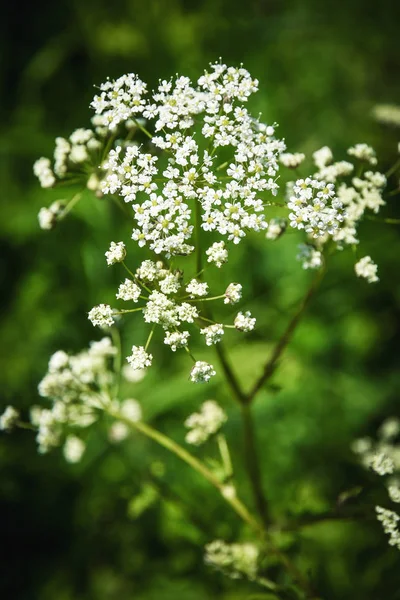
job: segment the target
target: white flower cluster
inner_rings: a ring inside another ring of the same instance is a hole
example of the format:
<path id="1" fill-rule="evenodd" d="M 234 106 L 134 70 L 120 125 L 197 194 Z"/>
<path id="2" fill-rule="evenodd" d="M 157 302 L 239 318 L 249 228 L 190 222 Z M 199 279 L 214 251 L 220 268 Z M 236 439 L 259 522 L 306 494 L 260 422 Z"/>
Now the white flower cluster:
<path id="1" fill-rule="evenodd" d="M 385 482 L 388 492 L 389 498 L 396 503 L 400 503 L 400 444 L 398 440 L 400 432 L 400 419 L 393 417 L 386 419 L 378 431 L 378 441 L 374 442 L 371 438 L 363 438 L 356 440 L 353 444 L 353 451 L 360 456 L 362 462 L 365 467 L 370 468 L 379 475 L 384 477 L 388 475 L 390 476 Z M 377 519 L 382 522 L 383 529 L 390 537 L 389 544 L 395 546 L 400 550 L 400 532 L 399 525 L 400 517 L 397 513 L 376 505 Z"/>
<path id="2" fill-rule="evenodd" d="M 140 311 L 145 323 L 161 326 L 165 331 L 164 342 L 174 352 L 180 348 L 185 348 L 190 353 L 188 346 L 191 334 L 186 328 L 187 324 L 195 325 L 202 336 L 207 347 L 220 342 L 224 334 L 224 324 L 211 322 L 207 327 L 201 327 L 201 321 L 209 321 L 209 319 L 202 317 L 200 307 L 203 300 L 209 292 L 207 283 L 192 278 L 186 284 L 183 280 L 183 272 L 178 270 L 174 271 L 166 269 L 161 261 L 144 260 L 132 275 L 134 280 L 126 278 L 119 286 L 116 298 L 125 301 L 131 301 L 138 303 L 140 299 L 144 300 L 144 305 L 133 309 L 121 310 L 113 309 L 109 304 L 101 304 L 92 308 L 88 316 L 93 325 L 104 327 L 111 327 L 118 314 Z M 131 355 L 126 359 L 133 370 L 143 370 L 152 364 L 152 355 L 148 353 L 143 346 L 133 345 Z M 207 382 L 215 373 L 213 366 L 201 360 L 196 362 L 190 373 L 190 380 L 194 382 Z M 224 299 L 224 304 L 236 304 L 242 297 L 242 286 L 238 283 L 230 283 L 226 289 L 224 294 L 207 299 L 210 300 Z M 240 313 L 235 318 L 234 327 L 241 331 L 248 332 L 254 329 L 256 319 L 251 316 L 250 312 Z M 124 256 L 125 248 L 122 242 L 117 244 L 113 242 L 107 255 L 108 263 L 112 264 Z M 191 297 L 187 300 L 186 293 Z"/>
<path id="3" fill-rule="evenodd" d="M 201 329 L 200 333 L 205 336 L 205 342 L 207 346 L 210 346 L 220 342 L 224 334 L 224 328 L 222 324 L 215 323 L 203 329 Z"/>
<path id="4" fill-rule="evenodd" d="M 281 164 L 288 168 L 295 169 L 300 166 L 300 165 L 305 159 L 305 154 L 301 153 L 282 153 L 280 156 L 280 160 Z"/>
<path id="5" fill-rule="evenodd" d="M 225 574 L 235 579 L 245 577 L 251 580 L 256 579 L 258 570 L 259 550 L 253 543 L 242 543 L 228 544 L 221 540 L 216 540 L 206 545 L 205 550 L 205 562 L 221 571 Z"/>
<path id="6" fill-rule="evenodd" d="M 74 131 L 68 139 L 57 137 L 54 153 L 54 161 L 53 166 L 48 158 L 41 158 L 34 163 L 33 172 L 38 177 L 41 187 L 46 188 L 51 187 L 56 184 L 57 180 L 63 179 L 68 175 L 75 173 L 82 175 L 81 164 L 88 163 L 92 168 L 92 174 L 94 173 L 99 163 L 99 151 L 102 146 L 103 142 L 97 138 L 94 130 L 81 128 Z M 88 189 L 98 189 L 93 187 L 93 177 Z M 90 175 L 86 177 L 89 182 Z"/>
<path id="7" fill-rule="evenodd" d="M 236 317 L 234 323 L 235 328 L 239 330 L 239 331 L 248 332 L 252 331 L 255 328 L 256 318 L 252 318 L 250 311 L 246 311 L 245 313 L 239 312 Z"/>
<path id="8" fill-rule="evenodd" d="M 0 416 L 0 430 L 9 431 L 14 428 L 18 421 L 20 416 L 19 412 L 15 408 L 11 406 L 7 406 L 3 413 Z"/>
<path id="9" fill-rule="evenodd" d="M 268 228 L 266 232 L 266 238 L 270 240 L 275 240 L 279 238 L 283 234 L 286 229 L 287 223 L 285 219 L 281 218 L 277 218 L 275 217 L 270 220 L 268 224 Z"/>
<path id="10" fill-rule="evenodd" d="M 109 366 L 109 359 L 115 355 L 117 351 L 109 338 L 104 338 L 100 341 L 91 343 L 89 349 L 74 355 L 69 355 L 63 351 L 59 351 L 52 355 L 49 361 L 48 372 L 39 384 L 39 394 L 43 397 L 52 400 L 52 406 L 49 410 L 35 405 L 31 411 L 31 420 L 33 425 L 38 428 L 37 440 L 40 452 L 45 452 L 61 444 L 66 428 L 82 429 L 87 427 L 96 421 L 98 411 L 109 398 L 110 387 L 113 381 L 113 376 Z M 71 462 L 76 462 L 82 454 L 84 449 L 82 440 L 77 441 L 77 436 L 72 436 L 66 443 L 64 451 L 66 458 Z"/>
<path id="11" fill-rule="evenodd" d="M 127 357 L 127 361 L 132 368 L 136 370 L 141 370 L 151 366 L 152 362 L 152 355 L 146 352 L 145 348 L 141 346 L 136 346 L 132 346 L 132 351 L 131 355 Z"/>
<path id="12" fill-rule="evenodd" d="M 187 418 L 184 425 L 190 430 L 185 437 L 187 443 L 195 445 L 201 445 L 213 435 L 218 432 L 227 419 L 226 413 L 223 410 L 214 400 L 209 400 L 203 403 L 198 413 L 194 413 Z"/>
<path id="13" fill-rule="evenodd" d="M 242 296 L 242 285 L 238 283 L 231 283 L 227 288 L 224 295 L 225 296 L 224 301 L 225 304 L 235 304 L 240 301 L 240 300 Z"/>
<path id="14" fill-rule="evenodd" d="M 208 262 L 213 263 L 219 268 L 225 263 L 227 262 L 228 258 L 228 250 L 226 249 L 225 242 L 221 241 L 222 242 L 215 242 L 211 247 L 207 249 L 206 253 Z"/>
<path id="15" fill-rule="evenodd" d="M 54 228 L 56 224 L 58 219 L 62 213 L 65 207 L 65 202 L 61 200 L 57 200 L 51 204 L 49 208 L 43 207 L 40 210 L 38 214 L 38 219 L 40 228 L 45 230 L 49 230 Z"/>
<path id="16" fill-rule="evenodd" d="M 302 262 L 303 269 L 316 269 L 320 268 L 323 264 L 323 260 L 322 253 L 309 244 L 299 244 L 298 247 L 298 251 L 297 260 Z"/>
<path id="17" fill-rule="evenodd" d="M 370 146 L 364 143 L 359 143 L 354 146 L 349 148 L 347 152 L 351 156 L 353 156 L 358 159 L 366 162 L 373 166 L 377 165 L 377 160 L 375 150 Z"/>
<path id="18" fill-rule="evenodd" d="M 377 518 L 382 524 L 383 529 L 386 534 L 389 535 L 389 544 L 399 549 L 400 551 L 400 515 L 393 511 L 377 506 L 376 509 L 377 514 Z"/>
<path id="19" fill-rule="evenodd" d="M 373 283 L 379 281 L 379 279 L 377 276 L 377 266 L 372 260 L 370 256 L 366 256 L 361 259 L 355 264 L 355 271 L 357 276 L 360 277 L 365 278 L 369 283 Z"/>
<path id="20" fill-rule="evenodd" d="M 383 124 L 394 127 L 400 127 L 400 106 L 396 105 L 386 104 L 381 104 L 375 106 L 373 110 L 373 114 L 376 120 Z"/>
<path id="21" fill-rule="evenodd" d="M 264 125 L 252 117 L 243 105 L 251 94 L 257 91 L 257 83 L 243 67 L 237 69 L 221 64 L 212 64 L 210 72 L 199 78 L 195 87 L 187 77 L 177 77 L 175 81 L 162 81 L 152 97 L 147 97 L 146 85 L 134 75 L 130 74 L 101 86 L 102 93 L 92 102 L 97 114 L 105 117 L 111 129 L 124 120 L 142 115 L 149 123 L 154 122 L 155 135 L 149 135 L 154 146 L 164 152 L 165 159 L 146 153 L 138 146 L 118 147 L 110 152 L 104 166 L 107 174 L 102 185 L 103 193 L 119 194 L 132 205 L 137 226 L 131 236 L 141 245 L 148 245 L 155 253 L 186 254 L 192 252 L 193 246 L 188 243 L 192 236 L 191 216 L 196 205 L 201 209 L 202 228 L 206 231 L 215 231 L 237 244 L 248 230 L 259 231 L 267 227 L 264 212 L 264 202 L 259 195 L 265 192 L 277 193 L 278 156 L 285 148 L 284 143 L 274 137 L 274 127 Z M 219 265 L 226 261 L 225 249 L 214 244 L 209 254 L 209 260 Z M 202 150 L 201 139 L 209 141 L 209 149 Z"/>
<path id="22" fill-rule="evenodd" d="M 141 288 L 134 282 L 130 279 L 126 278 L 124 282 L 119 285 L 118 291 L 115 298 L 125 301 L 131 301 L 138 302 L 141 294 Z"/>
<path id="23" fill-rule="evenodd" d="M 124 242 L 120 242 L 116 243 L 112 241 L 109 250 L 105 253 L 107 264 L 110 266 L 123 261 L 126 256 L 126 251 Z"/>
<path id="24" fill-rule="evenodd" d="M 293 186 L 292 195 L 289 200 L 288 207 L 291 211 L 289 215 L 290 224 L 293 228 L 300 229 L 304 229 L 311 237 L 316 238 L 320 237 L 327 233 L 333 234 L 343 220 L 343 206 L 341 201 L 336 198 L 334 184 L 310 178 L 297 180 Z"/>
<path id="25" fill-rule="evenodd" d="M 102 328 L 111 327 L 114 323 L 114 312 L 110 305 L 105 304 L 101 304 L 94 307 L 88 312 L 88 317 L 94 326 L 98 326 Z"/>
<path id="26" fill-rule="evenodd" d="M 216 373 L 212 365 L 204 361 L 196 361 L 191 371 L 190 376 L 190 380 L 194 383 L 207 383 Z"/>

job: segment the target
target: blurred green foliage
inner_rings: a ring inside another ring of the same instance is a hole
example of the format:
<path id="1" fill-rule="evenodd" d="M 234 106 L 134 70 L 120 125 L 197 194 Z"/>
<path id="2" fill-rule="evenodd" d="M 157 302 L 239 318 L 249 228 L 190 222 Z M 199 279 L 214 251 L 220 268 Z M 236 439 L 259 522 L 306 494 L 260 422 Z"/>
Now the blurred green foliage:
<path id="1" fill-rule="evenodd" d="M 46 369 L 49 354 L 60 348 L 77 351 L 98 335 L 85 316 L 90 307 L 111 297 L 120 274 L 105 267 L 104 254 L 110 239 L 119 239 L 127 228 L 120 213 L 101 201 L 87 196 L 71 217 L 52 233 L 40 232 L 36 216 L 40 207 L 59 197 L 59 191 L 42 191 L 32 176 L 32 162 L 39 156 L 51 155 L 55 138 L 87 123 L 94 84 L 129 71 L 137 72 L 152 85 L 176 72 L 197 76 L 209 62 L 221 56 L 226 63 L 243 63 L 260 81 L 260 90 L 251 106 L 270 122 L 276 121 L 291 150 L 310 152 L 327 143 L 339 157 L 350 144 L 363 141 L 373 144 L 387 168 L 395 153 L 399 133 L 379 126 L 371 119 L 371 108 L 378 102 L 400 103 L 398 32 L 400 4 L 388 0 L 378 3 L 360 1 L 274 0 L 113 0 L 59 1 L 9 5 L 1 24 L 2 94 L 0 137 L 2 200 L 0 276 L 2 280 L 1 354 L 2 404 L 12 403 L 24 411 L 37 400 L 36 386 Z M 58 452 L 44 457 L 37 456 L 34 441 L 27 431 L 0 437 L 2 544 L 7 556 L 1 567 L 0 597 L 9 600 L 192 600 L 256 598 L 257 588 L 245 582 L 228 580 L 203 565 L 202 546 L 218 536 L 228 541 L 249 536 L 209 486 L 163 450 L 135 434 L 121 446 L 110 445 L 103 431 L 92 435 L 87 455 L 79 466 L 66 466 Z M 263 391 L 254 406 L 265 487 L 276 519 L 326 511 L 335 506 L 342 492 L 363 485 L 362 500 L 371 507 L 370 496 L 381 498 L 374 479 L 359 468 L 349 450 L 352 438 L 373 432 L 385 416 L 398 413 L 399 270 L 400 234 L 394 227 L 368 221 L 362 231 L 363 254 L 371 254 L 379 265 L 380 285 L 370 286 L 354 277 L 352 255 L 347 251 L 333 257 L 325 280 L 273 379 L 274 387 Z M 358 523 L 325 523 L 307 528 L 290 540 L 297 549 L 300 567 L 310 572 L 323 600 L 400 600 L 399 553 L 389 547 L 379 525 L 373 519 Z M 239 279 L 260 326 L 244 345 L 233 345 L 230 355 L 245 383 L 253 379 L 310 281 L 294 259 L 297 236 L 293 235 L 266 246 L 262 239 L 252 238 L 237 262 L 225 269 L 226 282 Z M 178 441 L 183 441 L 183 419 L 209 397 L 218 397 L 230 415 L 226 429 L 242 494 L 250 506 L 252 501 L 243 467 L 240 414 L 219 378 L 206 388 L 188 384 L 186 357 L 180 356 L 172 363 L 166 351 L 144 381 L 124 391 L 142 402 L 145 416 Z M 400 216 L 395 196 L 384 214 Z M 134 322 L 123 336 L 128 348 Z"/>

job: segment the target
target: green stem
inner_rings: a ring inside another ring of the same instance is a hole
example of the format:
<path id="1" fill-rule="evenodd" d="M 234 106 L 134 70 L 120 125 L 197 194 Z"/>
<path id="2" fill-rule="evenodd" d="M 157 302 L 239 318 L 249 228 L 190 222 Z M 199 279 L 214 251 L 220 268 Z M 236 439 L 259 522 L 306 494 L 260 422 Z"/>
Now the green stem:
<path id="1" fill-rule="evenodd" d="M 135 119 L 134 118 L 132 119 L 138 128 L 150 139 L 152 139 L 153 136 L 152 135 L 148 130 Z"/>
<path id="2" fill-rule="evenodd" d="M 400 224 L 400 219 L 392 218 L 383 218 L 375 217 L 368 215 L 365 217 L 369 220 L 371 220 L 383 223 L 392 224 Z"/>
<path id="3" fill-rule="evenodd" d="M 390 176 L 396 172 L 399 167 L 400 169 L 400 159 L 398 159 L 394 164 L 385 174 L 386 178 L 390 177 Z"/>
<path id="4" fill-rule="evenodd" d="M 62 211 L 59 215 L 57 219 L 59 221 L 65 218 L 65 217 L 72 209 L 78 202 L 81 198 L 83 192 L 82 188 L 80 191 L 75 194 Z"/>
<path id="5" fill-rule="evenodd" d="M 292 318 L 281 337 L 277 343 L 269 359 L 265 364 L 262 374 L 255 383 L 249 392 L 246 397 L 246 402 L 251 403 L 264 384 L 268 381 L 275 371 L 279 360 L 283 352 L 291 340 L 294 333 L 310 301 L 318 287 L 324 273 L 324 269 L 321 269 L 316 276 L 301 303 L 297 311 Z"/>
<path id="6" fill-rule="evenodd" d="M 227 480 L 231 479 L 233 475 L 233 467 L 230 454 L 229 449 L 226 438 L 223 434 L 217 434 L 217 441 L 220 454 L 222 461 L 223 467 L 224 465 L 225 476 Z"/>
<path id="7" fill-rule="evenodd" d="M 241 412 L 244 431 L 245 457 L 248 473 L 250 479 L 255 505 L 265 527 L 269 525 L 268 507 L 262 484 L 261 468 L 257 450 L 254 426 L 250 404 L 246 402 L 241 404 Z"/>
<path id="8" fill-rule="evenodd" d="M 261 526 L 255 518 L 251 514 L 243 503 L 236 496 L 226 493 L 224 484 L 200 461 L 181 446 L 167 436 L 153 428 L 149 425 L 142 422 L 134 422 L 124 417 L 118 413 L 111 412 L 112 416 L 121 421 L 134 428 L 149 438 L 153 440 L 177 456 L 205 478 L 206 480 L 218 490 L 223 498 L 242 519 L 254 530 L 259 533 L 261 530 Z"/>

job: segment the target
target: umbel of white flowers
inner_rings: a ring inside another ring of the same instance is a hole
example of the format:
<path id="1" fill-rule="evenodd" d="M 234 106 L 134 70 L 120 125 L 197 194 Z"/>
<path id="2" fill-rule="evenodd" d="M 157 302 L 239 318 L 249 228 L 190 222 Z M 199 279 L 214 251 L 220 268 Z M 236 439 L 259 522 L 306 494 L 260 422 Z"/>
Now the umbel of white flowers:
<path id="1" fill-rule="evenodd" d="M 378 440 L 375 441 L 370 438 L 360 438 L 353 443 L 352 449 L 360 458 L 363 465 L 367 468 L 371 469 L 380 476 L 385 478 L 385 483 L 390 500 L 394 503 L 400 503 L 400 444 L 398 440 L 400 432 L 400 420 L 394 416 L 386 420 L 381 426 L 378 432 Z M 400 550 L 400 515 L 394 511 L 384 508 L 380 506 L 376 506 L 377 519 L 382 523 L 383 530 L 389 537 L 389 544 L 396 547 Z"/>
<path id="2" fill-rule="evenodd" d="M 127 303 L 126 308 L 116 308 L 102 302 L 88 313 L 94 326 L 110 328 L 123 313 L 137 312 L 150 327 L 148 339 L 143 344 L 136 340 L 127 359 L 132 368 L 141 370 L 150 366 L 156 353 L 149 347 L 155 325 L 164 329 L 164 342 L 174 352 L 184 348 L 194 361 L 189 377 L 195 383 L 209 382 L 216 372 L 213 365 L 192 354 L 192 339 L 199 333 L 207 347 L 220 343 L 228 327 L 249 334 L 257 321 L 248 310 L 242 310 L 227 323 L 210 319 L 203 302 L 221 299 L 228 305 L 241 301 L 242 285 L 230 282 L 226 290 L 210 291 L 206 271 L 184 272 L 168 267 L 170 258 L 198 253 L 197 264 L 222 268 L 235 248 L 249 234 L 263 233 L 268 243 L 282 237 L 291 227 L 303 238 L 298 248 L 297 258 L 305 269 L 322 269 L 326 247 L 341 249 L 358 244 L 357 227 L 367 210 L 377 213 L 385 203 L 382 196 L 387 177 L 375 170 L 377 159 L 374 148 L 360 142 L 348 149 L 348 160 L 335 160 L 330 147 L 324 146 L 312 154 L 313 164 L 307 166 L 304 153 L 287 153 L 285 142 L 276 135 L 277 125 L 265 123 L 247 108 L 247 102 L 258 90 L 258 83 L 243 66 L 236 68 L 219 62 L 213 64 L 194 82 L 183 76 L 162 80 L 152 93 L 138 75 L 130 73 L 102 84 L 91 105 L 95 112 L 90 129 L 77 129 L 67 139 L 57 138 L 53 161 L 43 157 L 34 164 L 34 171 L 43 187 L 54 187 L 71 179 L 81 181 L 97 196 L 109 196 L 126 204 L 134 223 L 130 245 L 147 248 L 160 257 L 159 261 L 144 260 L 133 268 L 125 263 L 130 253 L 127 240 L 113 241 L 105 253 L 108 266 L 121 263 L 127 272 L 116 293 L 117 300 Z M 76 197 L 68 204 L 60 200 L 39 212 L 39 221 L 43 228 L 50 229 L 67 214 Z M 356 275 L 371 283 L 378 281 L 377 268 L 370 256 L 358 257 L 355 267 Z M 282 201 L 276 203 L 280 180 L 285 180 L 285 169 L 288 180 Z M 304 175 L 293 180 L 293 169 L 305 169 Z M 197 243 L 200 228 L 204 243 Z"/>

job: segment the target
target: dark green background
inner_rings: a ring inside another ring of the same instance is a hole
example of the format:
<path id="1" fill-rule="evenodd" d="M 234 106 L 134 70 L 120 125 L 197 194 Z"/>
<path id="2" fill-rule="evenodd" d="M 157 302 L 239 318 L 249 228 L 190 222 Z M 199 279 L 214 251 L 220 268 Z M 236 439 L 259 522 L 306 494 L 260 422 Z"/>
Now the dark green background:
<path id="1" fill-rule="evenodd" d="M 373 122 L 370 109 L 378 102 L 400 103 L 399 2 L 284 1 L 82 0 L 8 4 L 1 23 L 2 99 L 0 126 L 1 222 L 0 276 L 2 281 L 1 354 L 1 404 L 13 403 L 23 411 L 37 401 L 36 385 L 46 370 L 48 355 L 60 348 L 77 351 L 99 336 L 85 317 L 92 305 L 111 299 L 122 273 L 105 267 L 104 253 L 110 240 L 128 236 L 121 216 L 103 202 L 85 197 L 72 217 L 50 234 L 38 230 L 37 209 L 60 197 L 59 191 L 41 191 L 31 172 L 35 158 L 52 154 L 54 139 L 88 123 L 93 85 L 131 70 L 152 84 L 177 72 L 197 77 L 210 61 L 242 62 L 261 82 L 251 107 L 269 122 L 277 121 L 290 149 L 310 153 L 327 143 L 341 159 L 348 145 L 363 141 L 374 144 L 386 170 L 394 161 L 400 133 Z M 102 430 L 91 436 L 87 455 L 79 466 L 66 466 L 59 452 L 43 457 L 37 456 L 33 437 L 26 431 L 0 437 L 1 546 L 6 554 L 1 563 L 0 596 L 6 600 L 194 600 L 250 598 L 258 589 L 246 582 L 230 581 L 202 564 L 202 546 L 216 537 L 250 539 L 216 494 L 182 464 L 137 435 L 119 447 L 110 447 Z M 379 265 L 380 284 L 371 286 L 353 276 L 354 257 L 348 250 L 333 257 L 319 295 L 314 300 L 273 382 L 280 391 L 265 390 L 256 401 L 257 431 L 267 493 L 276 519 L 331 509 L 341 492 L 360 484 L 365 487 L 358 501 L 371 516 L 374 503 L 387 501 L 378 481 L 360 469 L 348 448 L 353 438 L 373 432 L 386 416 L 398 413 L 398 358 L 400 298 L 399 273 L 400 234 L 394 226 L 368 222 L 362 226 L 360 256 L 370 254 Z M 380 527 L 372 518 L 360 523 L 327 523 L 305 529 L 296 542 L 300 568 L 310 571 L 323 600 L 400 600 L 399 552 L 390 548 Z M 241 348 L 231 335 L 232 356 L 245 382 L 252 378 L 311 280 L 294 259 L 297 235 L 266 245 L 263 239 L 251 238 L 223 277 L 241 281 L 260 326 Z M 125 392 L 141 401 L 147 418 L 181 442 L 184 437 L 182 422 L 205 398 L 217 397 L 231 416 L 225 431 L 231 443 L 242 495 L 252 504 L 243 467 L 239 413 L 218 379 L 206 389 L 186 383 L 187 359 L 161 350 L 149 377 Z M 400 216 L 396 196 L 384 210 L 384 216 Z M 150 505 L 138 517 L 138 496 Z M 133 325 L 125 333 L 126 349 L 132 343 Z"/>

